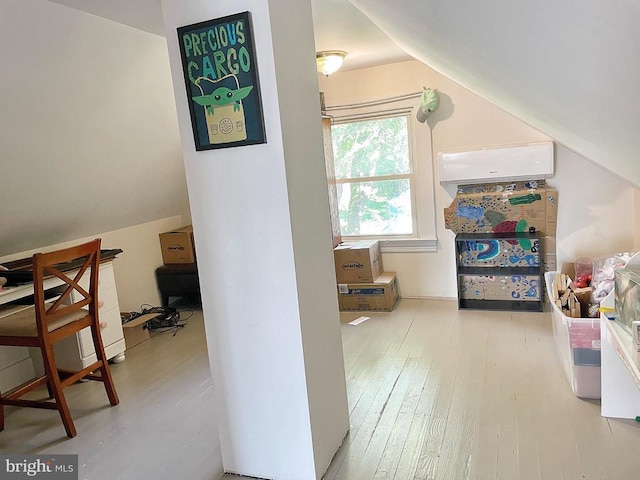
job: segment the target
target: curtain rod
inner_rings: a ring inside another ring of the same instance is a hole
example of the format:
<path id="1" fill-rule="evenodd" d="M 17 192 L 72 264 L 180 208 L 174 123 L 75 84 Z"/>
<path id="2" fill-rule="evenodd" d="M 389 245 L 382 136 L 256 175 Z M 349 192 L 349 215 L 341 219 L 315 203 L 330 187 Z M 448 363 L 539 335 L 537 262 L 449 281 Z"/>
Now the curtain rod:
<path id="1" fill-rule="evenodd" d="M 408 94 L 376 100 L 365 102 L 356 103 L 344 105 L 326 106 L 324 110 L 328 112 L 330 111 L 350 109 L 361 108 L 380 105 L 420 97 L 422 94 L 422 92 L 414 92 Z"/>
<path id="2" fill-rule="evenodd" d="M 369 120 L 373 117 L 381 118 L 393 116 L 404 115 L 410 114 L 413 110 L 410 108 L 398 108 L 396 109 L 386 110 L 369 113 L 364 113 L 341 116 L 330 116 L 333 124 L 340 123 L 356 121 L 361 120 Z"/>

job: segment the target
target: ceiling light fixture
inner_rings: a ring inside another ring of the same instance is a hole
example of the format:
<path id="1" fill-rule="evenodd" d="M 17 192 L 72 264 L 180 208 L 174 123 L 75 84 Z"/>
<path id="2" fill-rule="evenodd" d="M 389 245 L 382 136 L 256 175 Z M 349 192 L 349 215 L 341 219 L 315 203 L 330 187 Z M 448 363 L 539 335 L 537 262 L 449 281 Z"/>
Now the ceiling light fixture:
<path id="1" fill-rule="evenodd" d="M 346 55 L 346 52 L 342 51 L 322 51 L 316 53 L 316 57 L 317 71 L 322 74 L 327 76 L 332 74 L 336 72 L 341 66 Z"/>

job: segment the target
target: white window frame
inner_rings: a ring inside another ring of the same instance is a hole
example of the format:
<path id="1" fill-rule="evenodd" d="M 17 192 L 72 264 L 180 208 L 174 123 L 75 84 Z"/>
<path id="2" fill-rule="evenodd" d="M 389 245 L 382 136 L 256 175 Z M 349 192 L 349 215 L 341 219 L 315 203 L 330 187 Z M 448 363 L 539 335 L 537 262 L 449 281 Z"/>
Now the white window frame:
<path id="1" fill-rule="evenodd" d="M 342 107 L 328 107 L 327 111 L 332 117 L 332 124 L 346 123 L 406 115 L 407 121 L 411 175 L 410 180 L 413 234 L 401 235 L 343 236 L 343 241 L 347 243 L 369 239 L 375 239 L 380 240 L 382 253 L 437 252 L 437 244 L 435 217 L 435 187 L 433 183 L 433 158 L 431 143 L 431 132 L 427 125 L 419 124 L 421 134 L 426 130 L 427 139 L 423 138 L 418 139 L 416 135 L 416 122 L 415 115 L 417 102 L 415 98 L 404 99 L 397 101 L 395 107 L 383 111 L 374 101 L 370 107 L 365 104 Z M 378 180 L 382 177 L 364 177 L 348 179 L 352 181 Z M 419 159 L 417 144 L 420 140 L 422 152 Z M 341 179 L 335 180 L 340 183 L 349 183 Z M 420 198 L 427 198 L 421 203 Z M 400 177 L 407 178 L 403 173 Z"/>

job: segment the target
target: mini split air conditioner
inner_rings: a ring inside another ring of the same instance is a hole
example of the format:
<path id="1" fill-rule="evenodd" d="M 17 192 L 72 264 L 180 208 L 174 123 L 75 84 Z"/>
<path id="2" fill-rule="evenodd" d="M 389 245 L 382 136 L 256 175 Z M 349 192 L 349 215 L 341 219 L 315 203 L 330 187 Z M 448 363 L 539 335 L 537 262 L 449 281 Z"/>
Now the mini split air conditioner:
<path id="1" fill-rule="evenodd" d="M 543 142 L 516 146 L 501 147 L 459 152 L 438 152 L 439 179 L 442 185 L 453 185 L 536 179 L 544 179 L 553 175 L 554 169 L 553 142 Z"/>

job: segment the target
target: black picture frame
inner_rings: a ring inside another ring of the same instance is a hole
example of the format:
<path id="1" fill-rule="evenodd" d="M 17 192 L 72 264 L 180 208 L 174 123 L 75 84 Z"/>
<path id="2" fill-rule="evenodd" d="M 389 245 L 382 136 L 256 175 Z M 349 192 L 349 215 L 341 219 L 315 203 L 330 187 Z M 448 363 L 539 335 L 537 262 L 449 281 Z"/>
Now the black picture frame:
<path id="1" fill-rule="evenodd" d="M 266 143 L 264 122 L 250 12 L 248 11 L 177 28 L 177 32 L 196 151 Z"/>

